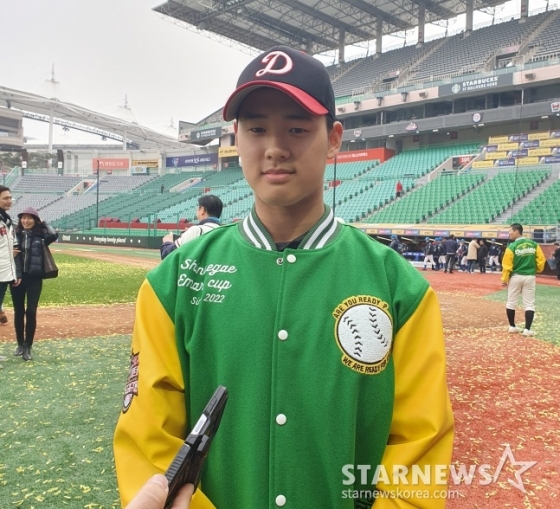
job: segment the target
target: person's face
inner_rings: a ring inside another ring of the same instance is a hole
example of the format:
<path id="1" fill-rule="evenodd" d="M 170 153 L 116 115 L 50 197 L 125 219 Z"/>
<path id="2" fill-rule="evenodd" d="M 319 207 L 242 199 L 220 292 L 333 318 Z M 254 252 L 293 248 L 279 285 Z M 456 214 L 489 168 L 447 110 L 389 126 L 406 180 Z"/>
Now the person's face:
<path id="1" fill-rule="evenodd" d="M 27 214 L 23 214 L 20 219 L 23 228 L 27 230 L 31 229 L 35 226 L 36 222 L 32 215 Z"/>
<path id="2" fill-rule="evenodd" d="M 323 202 L 324 173 L 327 159 L 335 156 L 340 148 L 343 127 L 337 121 L 331 131 L 327 130 L 326 117 L 311 115 L 283 92 L 269 88 L 261 88 L 251 93 L 242 103 L 235 127 L 236 133 L 236 144 L 241 161 L 244 175 L 254 192 L 257 206 L 276 207 L 296 207 L 300 205 L 307 207 Z"/>
<path id="3" fill-rule="evenodd" d="M 12 204 L 12 196 L 10 191 L 3 191 L 0 195 L 0 208 L 6 211 L 7 211 L 11 208 Z"/>
<path id="4" fill-rule="evenodd" d="M 509 230 L 509 239 L 512 240 L 516 240 L 520 235 L 518 231 L 511 228 Z"/>

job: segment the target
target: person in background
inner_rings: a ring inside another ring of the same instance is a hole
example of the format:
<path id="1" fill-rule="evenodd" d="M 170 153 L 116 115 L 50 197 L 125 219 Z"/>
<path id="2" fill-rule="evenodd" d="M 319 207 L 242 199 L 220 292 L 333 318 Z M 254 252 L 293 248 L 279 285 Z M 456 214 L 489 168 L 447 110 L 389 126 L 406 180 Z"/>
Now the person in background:
<path id="1" fill-rule="evenodd" d="M 446 254 L 446 260 L 444 273 L 450 272 L 448 273 L 452 274 L 456 261 L 456 254 L 459 247 L 454 235 L 450 235 L 443 244 L 445 248 Z"/>
<path id="2" fill-rule="evenodd" d="M 480 273 L 486 273 L 486 264 L 488 253 L 488 248 L 486 244 L 483 239 L 479 239 L 479 249 L 477 255 L 477 257 Z"/>
<path id="3" fill-rule="evenodd" d="M 557 278 L 559 281 L 559 285 L 560 283 L 560 242 L 556 242 L 555 244 L 556 248 L 553 254 L 553 257 L 555 261 L 557 274 Z"/>
<path id="4" fill-rule="evenodd" d="M 427 270 L 427 267 L 428 263 L 431 267 L 433 271 L 434 270 L 435 260 L 434 262 L 433 253 L 433 243 L 429 237 L 426 237 L 425 240 L 426 243 L 424 247 L 424 253 L 425 255 L 423 265 L 423 271 Z"/>
<path id="5" fill-rule="evenodd" d="M 499 256 L 500 254 L 500 246 L 496 243 L 496 239 L 492 239 L 490 246 L 488 250 L 488 265 L 493 273 L 500 268 Z"/>
<path id="6" fill-rule="evenodd" d="M 222 212 L 223 204 L 220 198 L 214 195 L 203 195 L 198 200 L 198 206 L 196 211 L 196 215 L 199 223 L 188 228 L 178 239 L 174 240 L 172 233 L 169 233 L 162 238 L 163 243 L 160 249 L 160 254 L 162 260 L 173 251 L 182 245 L 220 226 L 220 219 Z"/>
<path id="7" fill-rule="evenodd" d="M 16 268 L 14 258 L 14 250 L 17 246 L 14 231 L 13 222 L 8 212 L 12 206 L 12 194 L 8 187 L 0 185 L 0 324 L 4 325 L 8 323 L 8 319 L 3 308 L 3 303 L 7 289 L 10 284 L 18 286 L 19 282 L 16 272 Z"/>
<path id="8" fill-rule="evenodd" d="M 400 247 L 400 243 L 397 235 L 396 234 L 392 234 L 391 237 L 391 241 L 389 245 L 390 248 L 399 253 L 401 252 Z"/>
<path id="9" fill-rule="evenodd" d="M 474 269 L 478 258 L 478 250 L 480 246 L 476 238 L 473 238 L 468 245 L 467 254 L 468 270 L 467 268 L 468 273 L 474 273 Z"/>
<path id="10" fill-rule="evenodd" d="M 508 332 L 513 333 L 522 332 L 515 326 L 515 312 L 519 296 L 522 295 L 525 312 L 525 324 L 522 334 L 526 336 L 533 336 L 535 332 L 531 328 L 535 311 L 536 275 L 544 270 L 546 259 L 540 246 L 533 240 L 523 236 L 523 228 L 521 224 L 515 223 L 510 226 L 509 237 L 512 242 L 506 248 L 502 261 L 502 286 L 508 286 L 508 296 L 506 306 L 506 312 L 509 323 L 509 328 Z"/>
<path id="11" fill-rule="evenodd" d="M 403 186 L 399 179 L 398 181 L 397 179 L 396 190 L 396 197 L 399 198 L 402 196 L 403 192 Z"/>
<path id="12" fill-rule="evenodd" d="M 42 291 L 44 270 L 44 246 L 48 246 L 57 239 L 58 235 L 50 225 L 40 219 L 38 212 L 29 206 L 22 212 L 18 214 L 19 221 L 15 229 L 19 252 L 15 258 L 18 275 L 21 275 L 21 284 L 11 287 L 11 291 L 14 309 L 14 322 L 17 344 L 14 356 L 21 355 L 24 361 L 32 360 L 31 352 L 37 324 L 37 309 Z"/>
<path id="13" fill-rule="evenodd" d="M 468 247 L 466 243 L 462 238 L 459 242 L 459 246 L 457 252 L 457 260 L 459 261 L 459 265 L 460 269 L 463 273 L 467 271 L 467 249 Z"/>

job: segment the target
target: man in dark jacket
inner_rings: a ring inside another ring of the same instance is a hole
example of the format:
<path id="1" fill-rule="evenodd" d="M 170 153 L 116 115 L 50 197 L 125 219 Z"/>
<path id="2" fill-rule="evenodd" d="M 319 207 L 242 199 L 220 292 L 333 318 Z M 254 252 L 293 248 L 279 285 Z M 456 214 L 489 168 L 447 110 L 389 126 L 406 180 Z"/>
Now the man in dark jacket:
<path id="1" fill-rule="evenodd" d="M 443 244 L 445 248 L 446 257 L 446 261 L 444 273 L 446 273 L 449 271 L 450 274 L 453 273 L 453 269 L 455 265 L 456 259 L 456 253 L 459 247 L 458 243 L 455 238 L 454 235 L 450 235 L 447 239 Z"/>
<path id="2" fill-rule="evenodd" d="M 488 253 L 488 248 L 486 244 L 483 239 L 480 239 L 479 242 L 480 247 L 477 254 L 478 256 L 478 262 L 480 273 L 486 273 L 486 264 Z"/>

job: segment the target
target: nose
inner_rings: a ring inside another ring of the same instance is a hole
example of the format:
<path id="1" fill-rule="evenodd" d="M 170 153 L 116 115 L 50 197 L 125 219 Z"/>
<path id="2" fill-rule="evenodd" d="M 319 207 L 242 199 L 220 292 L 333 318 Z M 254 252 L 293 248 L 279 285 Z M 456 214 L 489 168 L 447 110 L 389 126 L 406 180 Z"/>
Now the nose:
<path id="1" fill-rule="evenodd" d="M 268 146 L 266 150 L 265 155 L 268 160 L 275 161 L 284 161 L 290 157 L 290 151 L 286 148 L 286 144 L 281 137 L 277 136 L 272 137 Z"/>

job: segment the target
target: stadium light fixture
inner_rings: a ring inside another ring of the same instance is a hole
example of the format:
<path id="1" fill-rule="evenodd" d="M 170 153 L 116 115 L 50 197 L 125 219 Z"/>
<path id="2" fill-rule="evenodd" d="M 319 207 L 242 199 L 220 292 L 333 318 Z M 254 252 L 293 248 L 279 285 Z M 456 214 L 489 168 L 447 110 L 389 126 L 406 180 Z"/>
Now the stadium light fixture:
<path id="1" fill-rule="evenodd" d="M 439 129 L 436 128 L 435 130 L 434 128 L 432 132 L 437 133 L 435 132 L 439 132 Z"/>
<path id="2" fill-rule="evenodd" d="M 544 120 L 549 118 L 548 115 L 544 115 L 540 117 L 542 118 L 540 119 L 543 119 Z"/>
<path id="3" fill-rule="evenodd" d="M 356 111 L 357 110 L 359 109 L 361 105 L 361 101 L 357 100 L 358 101 L 354 101 L 354 105 Z"/>

